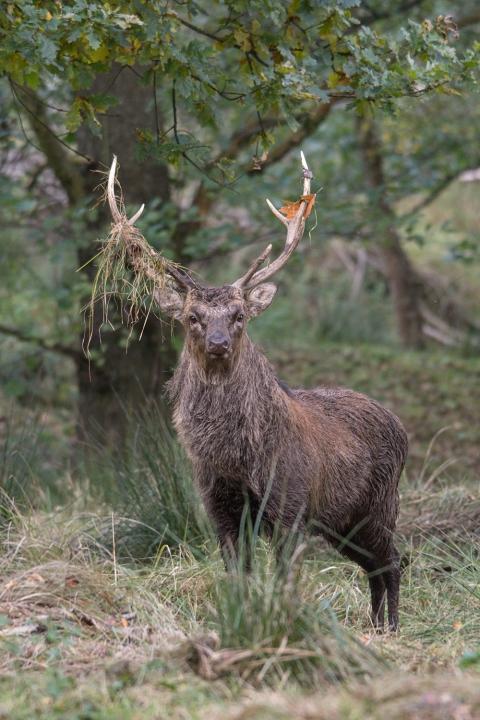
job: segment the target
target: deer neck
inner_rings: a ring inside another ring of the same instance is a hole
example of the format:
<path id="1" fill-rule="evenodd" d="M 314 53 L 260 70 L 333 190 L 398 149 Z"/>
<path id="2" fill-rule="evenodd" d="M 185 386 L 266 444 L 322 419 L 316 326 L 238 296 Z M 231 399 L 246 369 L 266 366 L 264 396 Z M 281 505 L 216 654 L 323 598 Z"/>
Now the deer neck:
<path id="1" fill-rule="evenodd" d="M 207 377 L 185 348 L 175 373 L 167 389 L 174 404 L 173 420 L 181 442 L 192 462 L 210 467 L 213 473 L 223 477 L 243 478 L 247 482 L 261 482 L 254 479 L 259 467 L 267 467 L 270 460 L 263 462 L 261 458 L 271 458 L 275 454 L 277 446 L 288 433 L 289 424 L 288 397 L 278 384 L 269 362 L 256 346 L 245 336 L 236 363 L 232 364 L 230 372 L 214 382 Z"/>
<path id="2" fill-rule="evenodd" d="M 272 406 L 285 405 L 284 394 L 278 384 L 272 367 L 267 359 L 246 334 L 236 355 L 228 366 L 220 367 L 216 370 L 208 370 L 192 356 L 188 348 L 184 348 L 177 368 L 172 379 L 168 385 L 168 393 L 177 410 L 188 412 L 202 400 L 205 412 L 224 412 L 234 407 L 236 412 L 241 411 L 247 414 L 254 414 L 262 411 L 267 406 L 271 415 Z"/>

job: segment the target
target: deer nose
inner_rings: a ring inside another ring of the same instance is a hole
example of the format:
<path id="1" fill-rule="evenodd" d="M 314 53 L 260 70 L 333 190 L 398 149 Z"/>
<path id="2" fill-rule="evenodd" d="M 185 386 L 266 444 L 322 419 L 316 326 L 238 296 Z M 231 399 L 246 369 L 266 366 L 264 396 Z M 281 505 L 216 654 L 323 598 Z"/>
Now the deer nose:
<path id="1" fill-rule="evenodd" d="M 221 355 L 230 349 L 230 338 L 220 331 L 216 331 L 207 338 L 207 350 L 209 353 Z"/>

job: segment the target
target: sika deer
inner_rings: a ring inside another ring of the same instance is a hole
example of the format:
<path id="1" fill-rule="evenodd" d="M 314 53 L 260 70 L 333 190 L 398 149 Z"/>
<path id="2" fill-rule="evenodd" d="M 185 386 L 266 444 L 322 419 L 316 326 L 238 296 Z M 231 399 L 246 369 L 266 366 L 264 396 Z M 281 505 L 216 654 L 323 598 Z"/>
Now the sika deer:
<path id="1" fill-rule="evenodd" d="M 201 492 L 205 506 L 216 527 L 220 544 L 226 556 L 236 552 L 246 497 L 254 519 L 264 501 L 262 523 L 269 532 L 277 522 L 287 530 L 296 525 L 320 533 L 367 572 L 371 591 L 372 621 L 377 629 L 383 628 L 385 599 L 387 595 L 389 628 L 397 629 L 400 574 L 399 554 L 392 540 L 398 512 L 398 483 L 407 455 L 407 434 L 397 417 L 368 396 L 342 388 L 290 389 L 278 381 L 270 362 L 247 336 L 247 323 L 269 307 L 277 290 L 274 284 L 264 282 L 280 270 L 298 245 L 304 230 L 306 205 L 312 176 L 302 155 L 304 185 L 302 199 L 294 216 L 288 219 L 267 200 L 273 213 L 286 227 L 287 236 L 284 250 L 276 260 L 261 269 L 272 249 L 269 245 L 239 280 L 221 287 L 205 287 L 176 266 L 166 264 L 167 282 L 159 280 L 154 295 L 161 310 L 184 325 L 185 341 L 181 358 L 167 389 L 174 406 L 174 424 L 193 466 L 194 479 Z M 115 224 L 129 222 L 117 205 L 114 194 L 115 159 L 109 176 L 108 199 Z M 134 271 L 139 271 L 134 241 L 129 252 Z"/>

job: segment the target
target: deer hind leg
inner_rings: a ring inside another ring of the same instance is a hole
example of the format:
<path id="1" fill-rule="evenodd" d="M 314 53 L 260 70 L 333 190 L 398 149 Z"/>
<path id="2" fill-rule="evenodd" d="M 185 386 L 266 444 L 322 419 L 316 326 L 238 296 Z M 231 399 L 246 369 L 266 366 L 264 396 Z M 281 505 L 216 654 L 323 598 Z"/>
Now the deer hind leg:
<path id="1" fill-rule="evenodd" d="M 385 540 L 383 546 L 377 542 L 375 545 L 375 554 L 372 559 L 374 570 L 370 571 L 369 579 L 372 595 L 372 617 L 374 624 L 377 629 L 382 629 L 384 620 L 385 595 L 388 603 L 388 627 L 390 631 L 398 631 L 398 613 L 400 586 L 400 556 L 397 549 L 393 544 L 389 535 Z M 375 601 L 374 597 L 379 590 L 375 591 L 375 584 L 379 585 L 380 581 L 383 585 L 382 602 L 379 606 L 381 614 L 381 622 L 376 622 L 375 615 Z M 369 547 L 366 543 L 365 547 Z"/>
<path id="2" fill-rule="evenodd" d="M 379 632 L 383 631 L 384 625 L 385 605 L 386 587 L 383 575 L 375 556 L 366 549 L 358 544 L 357 538 L 354 543 L 345 545 L 338 548 L 342 554 L 359 565 L 367 574 L 369 583 L 371 598 L 371 619 L 375 630 Z"/>
<path id="3" fill-rule="evenodd" d="M 398 551 L 392 541 L 390 533 L 384 539 L 384 543 L 377 541 L 375 544 L 375 556 L 373 557 L 374 571 L 374 575 L 369 575 L 369 580 L 373 581 L 375 573 L 384 582 L 383 605 L 385 604 L 385 591 L 388 604 L 388 627 L 390 631 L 398 631 L 398 613 L 400 586 L 400 556 Z M 383 624 L 383 607 L 382 609 L 382 626 Z M 372 606 L 373 604 L 373 589 L 372 591 Z"/>
<path id="4" fill-rule="evenodd" d="M 368 577 L 371 596 L 371 605 L 372 609 L 371 614 L 372 624 L 377 632 L 382 632 L 384 628 L 385 604 L 386 589 L 383 576 L 374 569 Z"/>
<path id="5" fill-rule="evenodd" d="M 387 568 L 384 573 L 388 604 L 388 620 L 389 630 L 394 631 L 398 631 L 398 609 L 399 603 L 400 581 L 401 570 L 400 569 L 400 555 L 396 547 L 391 542 Z"/>

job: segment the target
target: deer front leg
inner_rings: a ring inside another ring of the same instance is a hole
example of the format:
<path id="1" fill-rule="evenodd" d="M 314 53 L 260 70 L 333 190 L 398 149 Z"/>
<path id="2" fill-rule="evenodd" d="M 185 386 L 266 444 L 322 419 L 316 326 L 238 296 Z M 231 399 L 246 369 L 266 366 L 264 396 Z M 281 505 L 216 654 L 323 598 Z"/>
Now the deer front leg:
<path id="1" fill-rule="evenodd" d="M 251 524 L 245 514 L 250 512 L 248 501 L 248 494 L 234 482 L 221 477 L 216 477 L 206 488 L 203 484 L 202 493 L 206 510 L 214 525 L 225 565 L 227 570 L 239 568 L 249 572 L 251 568 L 252 556 L 252 549 L 249 534 Z"/>

